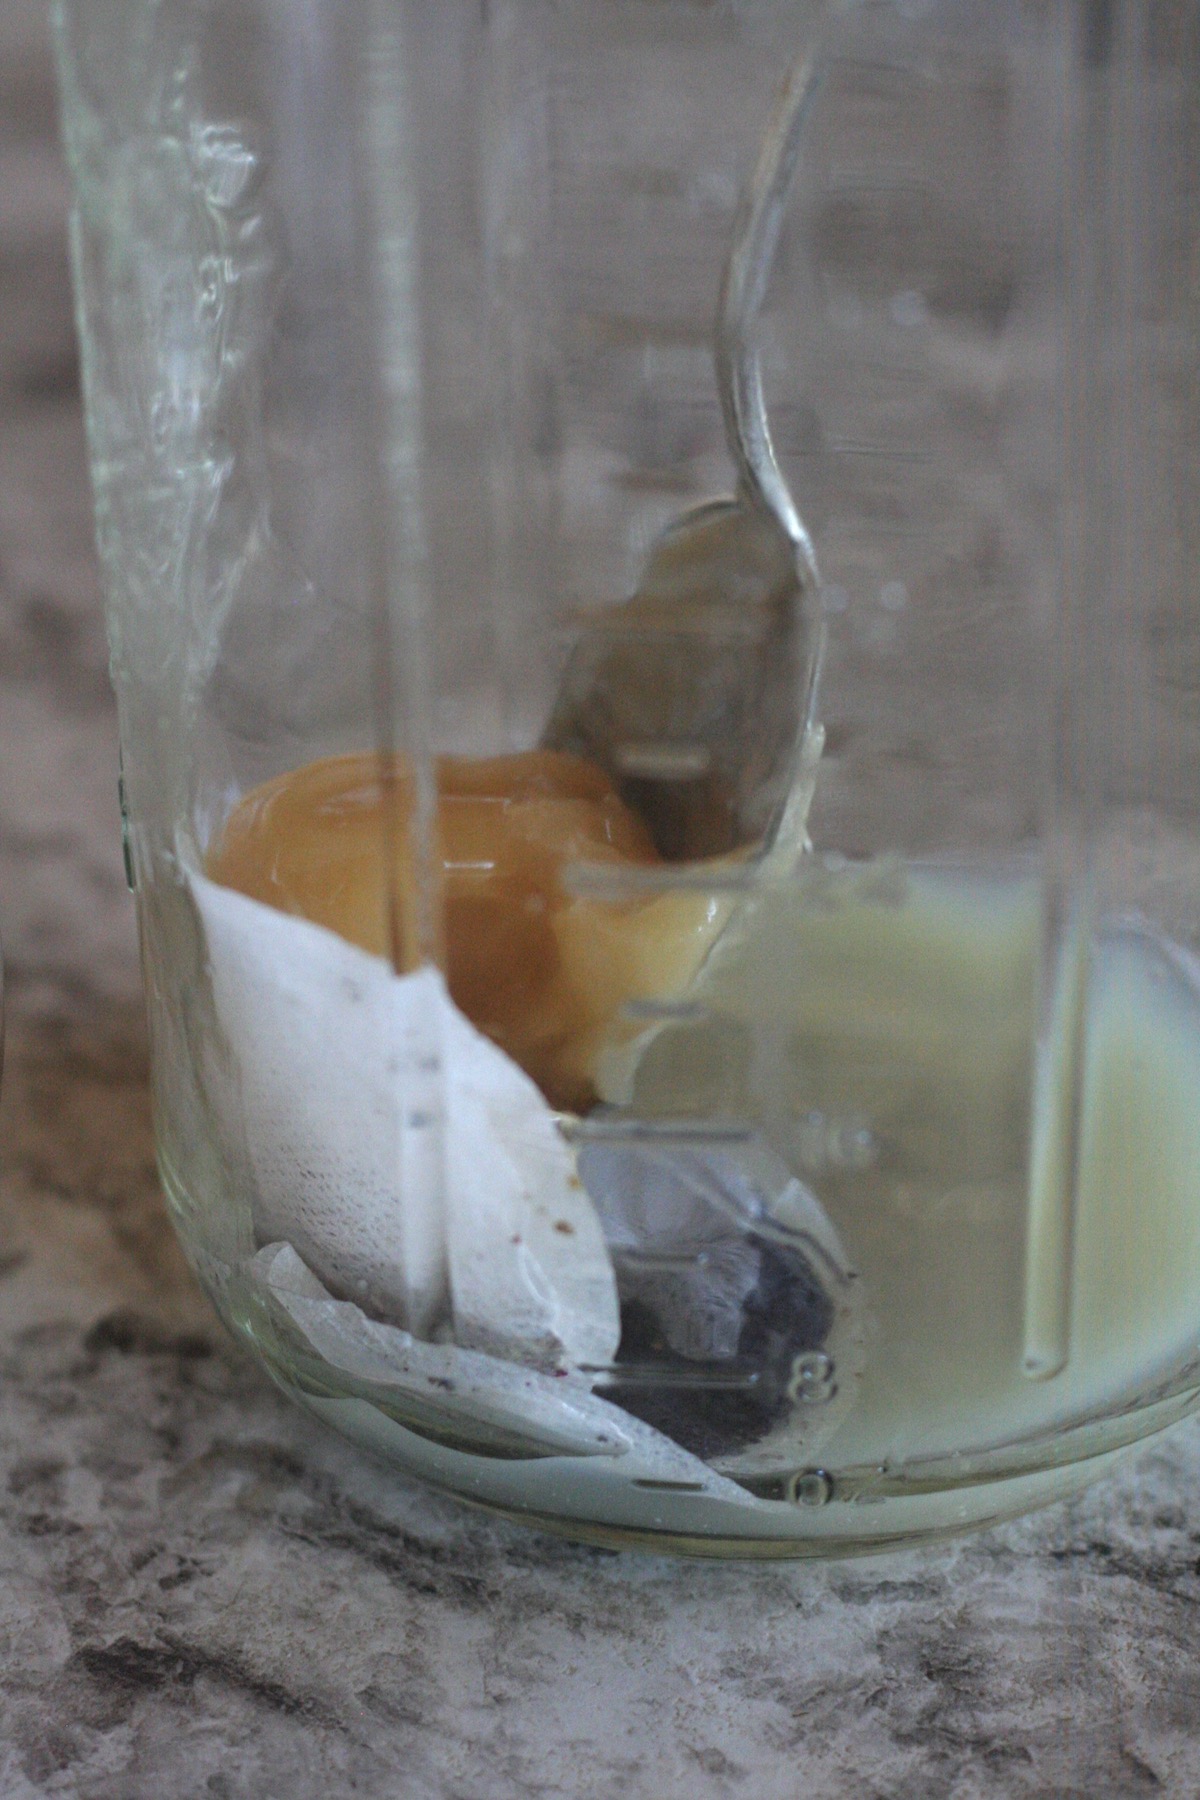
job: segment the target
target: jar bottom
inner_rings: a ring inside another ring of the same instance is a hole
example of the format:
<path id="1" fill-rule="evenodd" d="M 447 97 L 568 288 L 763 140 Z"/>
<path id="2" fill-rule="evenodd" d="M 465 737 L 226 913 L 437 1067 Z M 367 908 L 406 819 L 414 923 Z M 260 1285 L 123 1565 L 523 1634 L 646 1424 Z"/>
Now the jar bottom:
<path id="1" fill-rule="evenodd" d="M 1194 1359 L 1142 1396 L 1124 1395 L 1110 1412 L 986 1450 L 871 1467 L 840 1467 L 835 1459 L 754 1484 L 757 1493 L 716 1476 L 707 1492 L 699 1483 L 626 1474 L 619 1455 L 528 1454 L 481 1432 L 481 1446 L 473 1446 L 460 1416 L 415 1415 L 390 1401 L 386 1388 L 329 1364 L 281 1329 L 243 1270 L 226 1265 L 198 1248 L 193 1231 L 181 1233 L 193 1266 L 232 1336 L 250 1350 L 287 1397 L 371 1456 L 447 1495 L 534 1529 L 598 1547 L 713 1559 L 838 1558 L 900 1550 L 992 1526 L 1068 1497 L 1111 1471 L 1138 1447 L 1200 1406 L 1200 1362 Z"/>
<path id="2" fill-rule="evenodd" d="M 410 1433 L 361 1400 L 320 1395 L 291 1378 L 253 1346 L 277 1385 L 306 1411 L 375 1458 L 453 1498 L 532 1529 L 596 1547 L 702 1559 L 735 1560 L 837 1559 L 899 1551 L 983 1530 L 1070 1497 L 1114 1470 L 1136 1450 L 1196 1407 L 1195 1392 L 1111 1423 L 1111 1434 L 1124 1440 L 1109 1449 L 1100 1448 L 1107 1434 L 1100 1424 L 1090 1427 L 1095 1447 L 1072 1460 L 1041 1467 L 1027 1466 L 1020 1445 L 1009 1446 L 1011 1461 L 1006 1468 L 997 1452 L 994 1469 L 967 1481 L 946 1475 L 941 1486 L 930 1472 L 907 1479 L 904 1468 L 890 1476 L 890 1490 L 861 1498 L 861 1471 L 813 1470 L 824 1491 L 822 1498 L 762 1503 L 764 1511 L 753 1519 L 757 1532 L 729 1530 L 720 1520 L 697 1521 L 691 1495 L 663 1493 L 653 1497 L 661 1510 L 653 1512 L 643 1491 L 622 1509 L 609 1485 L 588 1504 L 590 1482 L 575 1469 L 558 1478 L 557 1506 L 553 1479 L 537 1481 L 541 1502 L 511 1498 L 512 1472 L 527 1466 L 507 1463 L 508 1481 L 498 1479 L 495 1465 L 461 1452 L 443 1451 L 436 1470 Z M 611 1513 L 640 1511 L 641 1517 L 603 1517 L 600 1508 L 609 1502 Z"/>

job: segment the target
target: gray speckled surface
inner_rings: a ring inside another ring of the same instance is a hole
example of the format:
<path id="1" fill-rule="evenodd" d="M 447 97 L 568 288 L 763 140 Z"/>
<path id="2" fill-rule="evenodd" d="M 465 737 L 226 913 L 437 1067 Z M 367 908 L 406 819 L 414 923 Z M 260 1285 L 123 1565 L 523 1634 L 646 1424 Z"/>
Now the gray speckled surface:
<path id="1" fill-rule="evenodd" d="M 121 877 L 114 789 L 115 745 L 92 556 L 62 240 L 64 186 L 54 149 L 51 81 L 38 5 L 6 0 L 0 8 L 0 909 L 10 964 L 0 1243 L 0 1798 L 315 1800 L 346 1794 L 498 1800 L 534 1795 L 843 1800 L 1200 1794 L 1200 1429 L 1186 1425 L 1081 1501 L 956 1547 L 841 1566 L 712 1567 L 579 1550 L 483 1519 L 378 1471 L 288 1409 L 221 1337 L 174 1248 L 153 1174 L 132 920 Z"/>

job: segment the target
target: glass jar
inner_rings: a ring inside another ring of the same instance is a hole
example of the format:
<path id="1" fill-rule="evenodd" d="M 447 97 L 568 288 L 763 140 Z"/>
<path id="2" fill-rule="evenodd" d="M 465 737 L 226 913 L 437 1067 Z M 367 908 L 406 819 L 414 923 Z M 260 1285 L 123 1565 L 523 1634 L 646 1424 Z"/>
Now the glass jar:
<path id="1" fill-rule="evenodd" d="M 1169 0 L 439 0 L 59 0 L 56 9 L 90 448 L 122 731 L 124 815 L 142 933 L 161 1173 L 180 1238 L 218 1310 L 286 1391 L 345 1434 L 445 1490 L 579 1537 L 711 1554 L 831 1554 L 939 1535 L 1064 1495 L 1194 1406 L 1200 1389 L 1200 610 L 1197 605 L 1197 11 Z"/>

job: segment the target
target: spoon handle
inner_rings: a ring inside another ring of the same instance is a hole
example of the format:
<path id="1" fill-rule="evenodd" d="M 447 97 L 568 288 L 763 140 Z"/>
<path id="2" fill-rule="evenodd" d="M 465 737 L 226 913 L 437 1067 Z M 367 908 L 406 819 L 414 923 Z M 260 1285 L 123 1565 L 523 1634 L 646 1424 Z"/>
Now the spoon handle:
<path id="1" fill-rule="evenodd" d="M 751 184 L 739 208 L 720 295 L 716 339 L 716 369 L 727 442 L 743 491 L 772 515 L 796 552 L 797 572 L 803 582 L 818 581 L 814 547 L 777 461 L 766 412 L 756 325 L 770 279 L 808 115 L 820 89 L 824 73 L 807 52 L 794 62 L 783 84 L 764 137 Z"/>

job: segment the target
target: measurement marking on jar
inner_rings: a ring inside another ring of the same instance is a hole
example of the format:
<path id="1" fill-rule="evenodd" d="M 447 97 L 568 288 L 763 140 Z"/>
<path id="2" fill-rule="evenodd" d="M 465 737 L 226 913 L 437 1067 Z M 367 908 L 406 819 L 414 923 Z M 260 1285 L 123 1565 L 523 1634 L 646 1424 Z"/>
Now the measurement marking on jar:
<path id="1" fill-rule="evenodd" d="M 699 1267 L 703 1268 L 710 1259 L 707 1251 L 703 1249 L 685 1252 L 658 1252 L 637 1248 L 621 1248 L 612 1251 L 614 1263 L 622 1267 L 648 1272 L 686 1272 Z"/>
<path id="2" fill-rule="evenodd" d="M 1034 1055 L 1035 1085 L 1031 1123 L 1025 1268 L 1022 1370 L 1030 1380 L 1047 1380 L 1062 1372 L 1069 1361 L 1075 1267 L 1080 1146 L 1083 1134 L 1083 1105 L 1093 897 L 1086 847 L 1070 843 L 1059 850 L 1060 864 L 1048 886 L 1043 933 L 1044 988 L 1039 1036 Z M 1073 866 L 1072 856 L 1082 861 L 1082 871 Z"/>
<path id="3" fill-rule="evenodd" d="M 562 1120 L 561 1129 L 568 1142 L 635 1143 L 660 1143 L 675 1146 L 708 1145 L 740 1145 L 750 1142 L 753 1136 L 752 1128 L 744 1124 L 700 1121 L 696 1120 L 601 1118 Z"/>
<path id="4" fill-rule="evenodd" d="M 568 892 L 580 897 L 620 900 L 676 893 L 693 893 L 715 897 L 744 894 L 755 890 L 760 882 L 754 866 L 720 871 L 682 866 L 655 867 L 635 866 L 617 868 L 610 865 L 575 862 L 564 867 L 561 880 Z"/>
<path id="5" fill-rule="evenodd" d="M 639 493 L 659 493 L 688 496 L 692 493 L 694 485 L 691 475 L 670 469 L 632 467 L 616 471 L 607 477 L 608 485 L 621 491 Z"/>
<path id="6" fill-rule="evenodd" d="M 696 606 L 692 615 L 671 614 L 658 619 L 644 616 L 636 621 L 624 616 L 615 608 L 600 612 L 592 606 L 567 611 L 555 633 L 557 640 L 575 646 L 581 632 L 637 646 L 665 643 L 684 644 L 702 640 L 706 643 L 757 645 L 762 635 L 762 624 L 748 611 L 737 612 L 717 602 L 710 606 Z"/>
<path id="7" fill-rule="evenodd" d="M 912 526 L 865 516 L 859 517 L 842 515 L 831 519 L 825 529 L 825 537 L 840 549 L 845 544 L 856 548 L 867 536 L 876 541 L 918 546 L 934 551 L 944 551 L 953 543 L 953 533 L 949 526 L 934 529 L 927 525 Z"/>
<path id="8" fill-rule="evenodd" d="M 707 320 L 673 319 L 628 313 L 579 311 L 573 321 L 576 338 L 588 344 L 616 348 L 643 348 L 647 346 L 680 346 L 695 350 L 707 359 L 711 353 L 711 325 Z"/>
<path id="9" fill-rule="evenodd" d="M 629 1387 L 697 1391 L 719 1391 L 742 1392 L 751 1391 L 760 1385 L 760 1373 L 755 1370 L 715 1371 L 701 1368 L 688 1369 L 673 1365 L 630 1364 L 612 1365 L 579 1365 L 580 1371 L 609 1383 Z"/>
<path id="10" fill-rule="evenodd" d="M 633 622 L 607 616 L 591 606 L 582 604 L 563 610 L 549 632 L 550 639 L 560 652 L 571 653 L 577 646 L 582 633 L 607 640 L 613 645 L 628 645 L 633 649 L 688 646 L 700 641 L 707 645 L 737 649 L 757 646 L 761 636 L 761 627 L 752 617 L 736 616 L 725 610 L 697 608 L 695 617 L 683 622 L 675 620 Z M 824 454 L 823 448 L 811 454 Z"/>
<path id="11" fill-rule="evenodd" d="M 787 1398 L 794 1404 L 827 1405 L 838 1396 L 834 1362 L 823 1353 L 802 1353 L 793 1360 L 792 1371 L 786 1389 Z"/>
<path id="12" fill-rule="evenodd" d="M 797 1474 L 789 1483 L 786 1491 L 788 1500 L 795 1504 L 814 1507 L 826 1505 L 833 1497 L 835 1484 L 832 1476 L 825 1469 L 811 1469 Z"/>
<path id="13" fill-rule="evenodd" d="M 852 75 L 862 77 L 877 77 L 882 76 L 896 79 L 903 83 L 931 85 L 934 78 L 931 73 L 916 63 L 895 62 L 887 59 L 835 54 L 831 56 L 829 65 L 831 73 Z"/>
<path id="14" fill-rule="evenodd" d="M 830 453 L 841 456 L 895 461 L 917 466 L 928 466 L 933 460 L 932 454 L 918 449 L 901 449 L 886 445 L 856 442 L 848 440 L 832 440 L 829 446 Z"/>
<path id="15" fill-rule="evenodd" d="M 938 192 L 928 181 L 901 173 L 886 175 L 865 171 L 848 171 L 844 173 L 834 172 L 826 182 L 824 191 L 827 197 L 838 199 L 869 197 L 875 195 L 893 197 L 900 195 L 935 200 Z"/>
<path id="16" fill-rule="evenodd" d="M 639 1489 L 655 1492 L 674 1493 L 702 1493 L 706 1491 L 703 1483 L 696 1482 L 674 1481 L 665 1479 L 635 1478 L 631 1485 Z"/>
<path id="17" fill-rule="evenodd" d="M 625 1002 L 622 1008 L 622 1017 L 635 1022 L 699 1022 L 709 1017 L 710 1009 L 701 1002 L 682 1000 L 675 1001 L 666 999 L 633 999 Z"/>
<path id="18" fill-rule="evenodd" d="M 712 764 L 712 753 L 708 746 L 701 743 L 675 743 L 665 742 L 629 742 L 615 746 L 614 760 L 619 771 L 628 777 L 661 780 L 694 780 L 708 773 Z"/>

